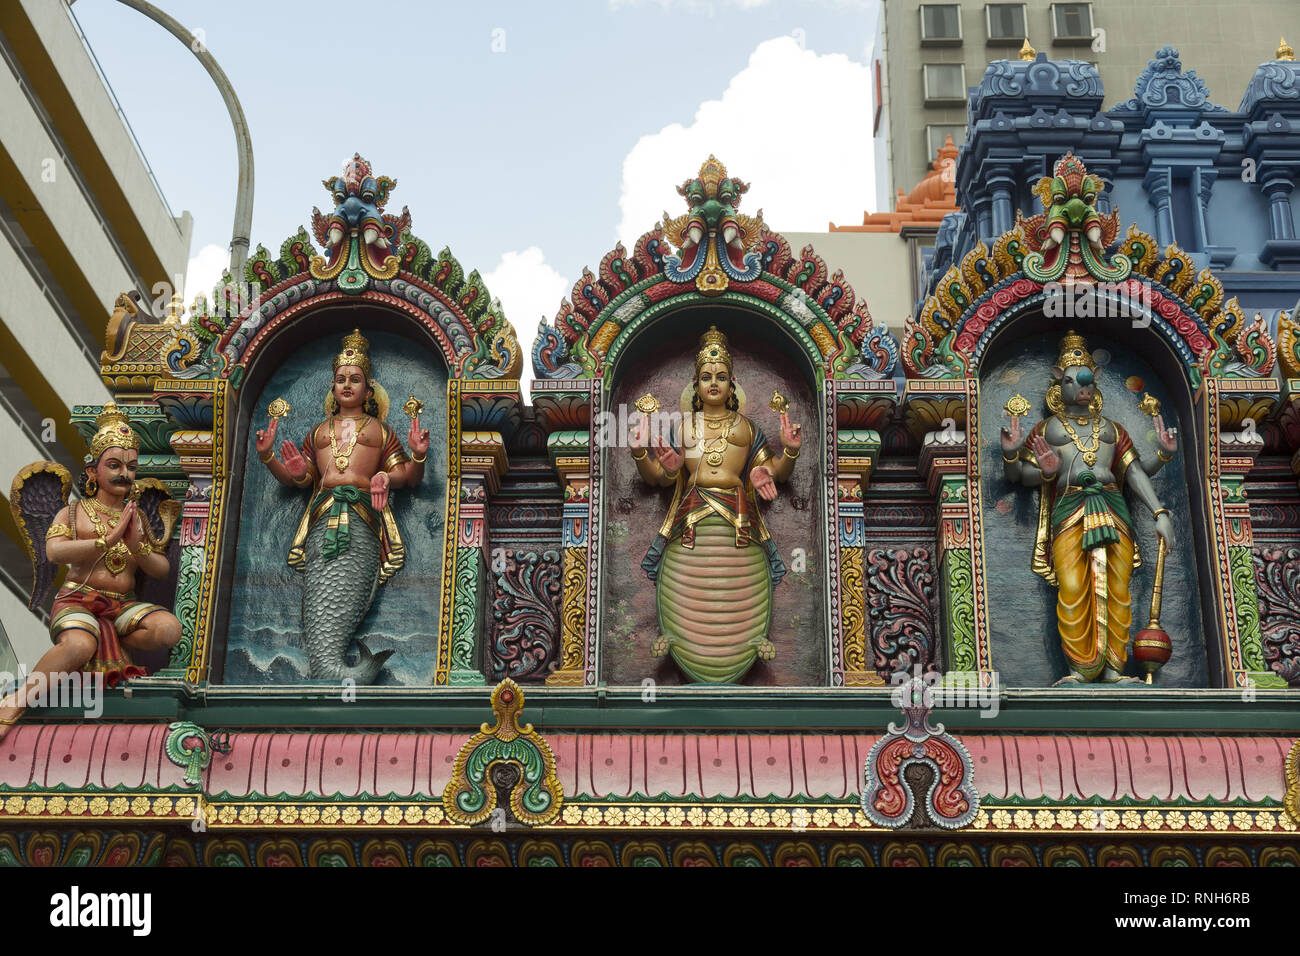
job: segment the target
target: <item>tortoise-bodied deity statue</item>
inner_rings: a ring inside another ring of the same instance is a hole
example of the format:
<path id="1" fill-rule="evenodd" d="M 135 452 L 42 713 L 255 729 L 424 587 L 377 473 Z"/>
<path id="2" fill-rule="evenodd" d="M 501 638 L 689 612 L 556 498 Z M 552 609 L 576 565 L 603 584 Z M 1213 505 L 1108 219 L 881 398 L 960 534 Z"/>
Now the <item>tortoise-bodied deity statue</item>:
<path id="1" fill-rule="evenodd" d="M 1158 412 L 1153 417 L 1158 446 L 1154 456 L 1141 456 L 1123 426 L 1102 415 L 1102 395 L 1097 383 L 1097 367 L 1084 338 L 1071 331 L 1063 338 L 1045 401 L 1051 414 L 1024 433 L 1019 418 L 1030 411 L 1029 401 L 1017 395 L 1008 404 L 1009 424 L 1000 431 L 1005 478 L 1040 492 L 1038 529 L 1032 559 L 1033 570 L 1058 589 L 1056 620 L 1069 672 L 1059 683 L 1132 682 L 1137 679 L 1123 676 L 1132 614 L 1130 585 L 1133 572 L 1141 564 L 1132 517 L 1123 492 L 1126 487 L 1152 512 L 1162 547 L 1173 546 L 1173 524 L 1168 510 L 1162 507 L 1150 478 L 1173 457 L 1178 444 L 1174 430 L 1166 428 Z"/>
<path id="2" fill-rule="evenodd" d="M 260 459 L 280 484 L 312 491 L 290 549 L 287 563 L 304 574 L 302 625 L 312 680 L 352 679 L 358 684 L 372 684 L 391 652 L 372 653 L 362 640 L 356 639 L 360 657 L 356 665 L 345 664 L 345 653 L 381 585 L 401 569 L 405 559 L 404 546 L 389 503 L 390 488 L 416 487 L 423 478 L 430 436 L 413 413 L 407 439 L 412 454 L 409 458 L 394 430 L 385 423 L 390 403 L 386 392 L 373 377 L 366 338 L 354 329 L 333 361 L 333 381 L 325 400 L 326 419 L 310 429 L 299 450 L 290 439 L 282 442 L 280 459 L 273 452 L 279 416 L 289 411 L 272 403 L 268 428 L 257 431 L 256 448 Z"/>
<path id="3" fill-rule="evenodd" d="M 59 463 L 44 461 L 24 467 L 13 481 L 9 503 L 33 564 L 35 580 L 28 608 L 38 610 L 54 581 L 56 565 L 68 565 L 68 577 L 56 594 L 50 616 L 50 635 L 56 645 L 42 656 L 23 685 L 0 704 L 0 738 L 16 722 L 28 703 L 41 698 L 54 677 L 79 672 L 102 675 L 107 687 L 147 672 L 131 659 L 130 652 L 168 651 L 182 636 L 178 618 L 159 605 L 136 599 L 137 574 L 165 580 L 171 570 L 165 553 L 180 509 L 157 479 L 137 479 L 140 442 L 125 414 L 110 401 L 96 420 L 96 430 L 78 482 L 79 499 L 69 503 L 71 476 Z"/>
<path id="4" fill-rule="evenodd" d="M 655 435 L 651 451 L 649 412 L 658 406 L 649 396 L 638 403 L 644 418 L 629 444 L 640 476 L 646 483 L 675 489 L 669 511 L 642 565 L 656 587 L 659 634 L 652 646 L 654 656 L 670 655 L 689 680 L 704 683 L 736 683 L 757 660 L 773 660 L 776 651 L 769 638 L 773 589 L 786 570 L 760 514 L 756 497 L 772 502 L 777 496 L 776 483 L 789 479 L 799 454 L 802 426 L 790 423 L 784 402 L 774 395 L 773 408 L 780 411 L 782 452 L 774 457 L 761 429 L 745 415 L 745 395 L 734 375 L 726 336 L 714 327 L 701 337 L 693 381 L 682 393 L 683 426 L 678 436 Z"/>

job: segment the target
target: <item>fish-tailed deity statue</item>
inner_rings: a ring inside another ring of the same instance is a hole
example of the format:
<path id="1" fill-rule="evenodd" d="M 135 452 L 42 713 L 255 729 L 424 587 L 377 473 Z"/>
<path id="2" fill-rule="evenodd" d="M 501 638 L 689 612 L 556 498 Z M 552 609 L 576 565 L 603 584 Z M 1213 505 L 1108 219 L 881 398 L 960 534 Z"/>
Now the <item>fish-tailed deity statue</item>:
<path id="1" fill-rule="evenodd" d="M 1019 418 L 1030 411 L 1029 401 L 1017 395 L 1008 404 L 1009 424 L 1000 431 L 1005 476 L 1009 481 L 1040 490 L 1038 530 L 1032 557 L 1032 569 L 1058 589 L 1056 620 L 1069 673 L 1057 683 L 1134 682 L 1138 679 L 1123 676 L 1132 615 L 1130 580 L 1141 563 L 1132 517 L 1123 492 L 1127 488 L 1152 514 L 1164 549 L 1173 545 L 1173 526 L 1168 509 L 1163 508 L 1149 478 L 1174 457 L 1177 445 L 1176 433 L 1153 415 L 1158 447 L 1153 455 L 1141 456 L 1124 427 L 1102 415 L 1102 395 L 1097 383 L 1097 367 L 1084 338 L 1071 331 L 1062 340 L 1045 401 L 1051 415 L 1023 433 Z"/>
<path id="2" fill-rule="evenodd" d="M 274 401 L 267 429 L 257 431 L 256 448 L 260 459 L 282 485 L 310 490 L 309 501 L 289 550 L 288 565 L 303 573 L 302 626 L 312 680 L 350 679 L 361 685 L 373 683 L 391 651 L 374 654 L 360 638 L 356 641 L 360 657 L 356 665 L 345 664 L 345 655 L 380 586 L 404 565 L 404 546 L 389 503 L 390 488 L 415 487 L 422 481 L 430 434 L 420 428 L 418 416 L 412 416 L 407 440 L 412 454 L 409 458 L 396 433 L 385 421 L 389 408 L 389 396 L 372 375 L 368 341 L 354 329 L 333 361 L 333 382 L 325 397 L 325 419 L 309 431 L 299 450 L 289 439 L 282 442 L 280 459 L 273 452 L 278 420 Z"/>
<path id="3" fill-rule="evenodd" d="M 777 498 L 776 482 L 785 481 L 794 469 L 801 443 L 801 425 L 792 425 L 779 395 L 774 397 L 772 406 L 780 411 L 782 452 L 774 456 L 761 429 L 745 414 L 746 396 L 735 378 L 726 336 L 713 327 L 701 337 L 693 382 L 681 393 L 682 429 L 667 440 L 657 434 L 651 447 L 648 413 L 629 443 L 641 478 L 649 484 L 674 488 L 673 500 L 658 535 L 641 565 L 656 584 L 659 635 L 651 646 L 654 656 L 670 655 L 689 680 L 702 683 L 735 683 L 742 678 L 757 659 L 772 660 L 776 652 L 769 638 L 773 589 L 786 570 L 759 512 L 756 494 L 768 502 Z M 644 411 L 658 404 L 649 396 L 637 405 Z"/>
<path id="4" fill-rule="evenodd" d="M 39 609 L 54 581 L 56 565 L 68 565 L 66 581 L 57 591 L 50 614 L 50 636 L 56 645 L 41 657 L 22 686 L 0 704 L 0 738 L 30 704 L 42 699 L 52 676 L 79 672 L 100 675 L 107 687 L 147 672 L 132 661 L 131 653 L 170 650 L 182 636 L 179 619 L 159 605 L 136 599 L 138 575 L 165 580 L 171 571 L 165 552 L 181 509 L 157 479 L 137 479 L 140 440 L 124 414 L 110 401 L 96 420 L 96 428 L 78 485 L 79 499 L 69 502 L 72 479 L 65 467 L 45 460 L 23 468 L 13 481 L 10 498 L 13 515 L 33 564 L 35 578 L 29 609 Z"/>

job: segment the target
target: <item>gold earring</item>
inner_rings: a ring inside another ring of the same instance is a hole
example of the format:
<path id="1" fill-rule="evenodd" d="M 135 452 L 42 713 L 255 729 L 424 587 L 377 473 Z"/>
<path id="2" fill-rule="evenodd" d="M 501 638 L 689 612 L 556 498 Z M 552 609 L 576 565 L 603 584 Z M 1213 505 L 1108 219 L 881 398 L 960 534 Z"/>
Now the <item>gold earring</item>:
<path id="1" fill-rule="evenodd" d="M 88 477 L 86 483 L 86 491 L 89 496 L 93 496 L 97 494 L 98 488 L 98 483 L 96 477 L 92 475 L 93 476 Z"/>

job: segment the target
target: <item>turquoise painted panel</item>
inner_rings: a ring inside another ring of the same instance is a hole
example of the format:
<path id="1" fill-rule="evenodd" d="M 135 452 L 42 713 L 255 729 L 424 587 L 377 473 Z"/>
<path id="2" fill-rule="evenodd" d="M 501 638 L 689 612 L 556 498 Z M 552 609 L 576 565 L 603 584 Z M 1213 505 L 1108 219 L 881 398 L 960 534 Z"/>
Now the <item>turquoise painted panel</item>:
<path id="1" fill-rule="evenodd" d="M 308 492 L 279 485 L 259 461 L 254 446 L 254 431 L 265 424 L 265 409 L 272 399 L 283 396 L 293 411 L 280 424 L 276 444 L 287 437 L 300 446 L 310 428 L 323 419 L 333 357 L 338 352 L 338 337 L 332 335 L 296 352 L 273 375 L 254 404 L 254 425 L 247 438 L 243 501 L 237 505 L 239 527 L 225 662 L 225 683 L 285 684 L 308 679 L 308 664 L 301 633 L 302 575 L 286 565 L 289 544 L 307 503 Z M 417 489 L 395 489 L 389 498 L 406 548 L 406 565 L 380 589 L 358 632 L 372 651 L 394 650 L 375 683 L 382 685 L 431 685 L 433 680 L 438 625 L 447 466 L 446 435 L 446 373 L 443 359 L 403 337 L 361 329 L 371 342 L 371 357 L 375 378 L 389 393 L 392 403 L 387 420 L 405 443 L 410 421 L 400 409 L 411 392 L 425 403 L 420 423 L 432 433 L 424 480 Z"/>

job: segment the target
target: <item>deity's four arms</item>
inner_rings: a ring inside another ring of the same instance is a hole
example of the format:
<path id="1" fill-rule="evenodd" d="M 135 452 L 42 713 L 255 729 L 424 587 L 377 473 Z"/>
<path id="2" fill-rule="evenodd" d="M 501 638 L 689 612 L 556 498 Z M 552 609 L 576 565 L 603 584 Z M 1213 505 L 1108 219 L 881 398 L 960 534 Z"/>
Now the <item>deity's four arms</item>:
<path id="1" fill-rule="evenodd" d="M 163 607 L 135 599 L 137 573 L 164 580 L 171 570 L 165 553 L 180 509 L 157 479 L 136 479 L 140 442 L 126 416 L 110 401 L 96 420 L 97 429 L 78 482 L 79 500 L 68 503 L 72 481 L 70 473 L 56 462 L 44 461 L 24 467 L 14 479 L 10 497 L 11 509 L 33 563 L 34 581 L 29 608 L 39 609 L 53 583 L 57 564 L 69 566 L 66 583 L 58 590 L 51 611 L 49 629 L 55 645 L 42 656 L 23 685 L 0 704 L 0 738 L 30 704 L 42 698 L 52 676 L 76 672 L 102 675 L 107 686 L 146 673 L 127 653 L 171 649 L 181 637 L 181 623 Z"/>
<path id="2" fill-rule="evenodd" d="M 771 660 L 776 652 L 768 637 L 771 618 L 772 590 L 786 570 L 759 512 L 756 495 L 770 501 L 777 497 L 775 483 L 791 476 L 801 445 L 801 425 L 792 425 L 785 410 L 780 411 L 783 452 L 774 458 L 761 429 L 744 415 L 744 393 L 735 378 L 726 336 L 713 327 L 701 337 L 693 383 L 682 394 L 683 434 L 655 437 L 653 455 L 649 447 L 650 420 L 647 413 L 630 444 L 640 477 L 650 484 L 674 488 L 673 500 L 661 528 L 642 565 L 656 585 L 659 632 L 651 650 L 657 657 L 669 653 L 690 681 L 733 684 L 744 676 L 756 659 Z"/>
<path id="3" fill-rule="evenodd" d="M 372 684 L 392 650 L 374 655 L 361 639 L 356 641 L 361 657 L 356 665 L 345 665 L 344 656 L 379 587 L 404 565 L 405 551 L 389 502 L 389 488 L 414 487 L 422 481 L 430 433 L 420 428 L 418 416 L 413 414 L 407 438 L 413 457 L 408 457 L 394 430 L 385 423 L 389 405 L 388 394 L 372 376 L 368 341 L 356 329 L 343 339 L 343 349 L 333 360 L 334 380 L 325 400 L 326 419 L 310 429 L 300 449 L 287 439 L 281 444 L 281 461 L 273 452 L 278 420 L 273 413 L 267 428 L 256 433 L 257 455 L 281 485 L 312 489 L 308 505 L 299 523 L 287 558 L 291 567 L 305 573 L 302 607 L 304 636 L 313 680 L 351 679 L 358 684 Z"/>
<path id="4" fill-rule="evenodd" d="M 1032 562 L 1033 570 L 1058 588 L 1057 623 L 1070 673 L 1058 683 L 1133 681 L 1123 676 L 1132 615 L 1130 585 L 1133 570 L 1141 564 L 1131 516 L 1122 492 L 1126 484 L 1153 514 L 1157 533 L 1168 547 L 1174 542 L 1169 510 L 1162 507 L 1149 478 L 1173 458 L 1177 445 L 1175 432 L 1156 414 L 1157 453 L 1141 459 L 1124 427 L 1101 415 L 1102 395 L 1096 384 L 1097 366 L 1083 338 L 1072 331 L 1063 338 L 1046 401 L 1051 414 L 1023 436 L 1018 418 L 1029 411 L 1028 403 L 1018 397 L 1008 404 L 1009 425 L 1001 430 L 1001 443 L 1005 474 L 1009 481 L 1040 489 L 1038 532 Z"/>

